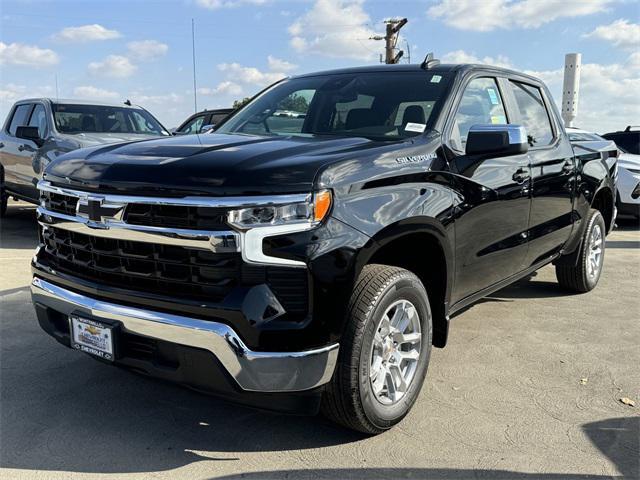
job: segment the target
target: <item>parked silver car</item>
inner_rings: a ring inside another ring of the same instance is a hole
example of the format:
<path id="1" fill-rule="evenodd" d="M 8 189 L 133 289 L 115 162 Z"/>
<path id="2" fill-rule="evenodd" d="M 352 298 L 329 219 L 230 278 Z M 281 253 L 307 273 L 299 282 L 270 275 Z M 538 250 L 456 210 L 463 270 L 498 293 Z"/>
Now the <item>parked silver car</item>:
<path id="1" fill-rule="evenodd" d="M 60 155 L 76 149 L 102 144 L 135 141 L 160 136 L 171 135 L 156 118 L 143 108 L 129 104 L 104 104 L 74 100 L 57 100 L 46 98 L 27 99 L 16 102 L 10 112 L 0 133 L 0 216 L 5 214 L 8 196 L 34 203 L 38 203 L 38 193 L 36 186 L 47 164 Z"/>

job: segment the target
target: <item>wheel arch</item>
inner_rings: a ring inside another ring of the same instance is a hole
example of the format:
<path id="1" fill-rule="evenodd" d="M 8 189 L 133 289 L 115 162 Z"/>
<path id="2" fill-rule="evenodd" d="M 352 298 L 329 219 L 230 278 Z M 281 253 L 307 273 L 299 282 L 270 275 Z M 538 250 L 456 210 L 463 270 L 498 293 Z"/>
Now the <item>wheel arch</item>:
<path id="1" fill-rule="evenodd" d="M 388 226 L 376 234 L 357 257 L 355 277 L 359 275 L 365 265 L 375 263 L 395 266 L 407 269 L 419 277 L 429 295 L 433 319 L 433 346 L 445 347 L 448 336 L 448 309 L 451 288 L 453 284 L 454 260 L 452 245 L 446 228 L 436 219 L 423 216 L 408 218 Z"/>

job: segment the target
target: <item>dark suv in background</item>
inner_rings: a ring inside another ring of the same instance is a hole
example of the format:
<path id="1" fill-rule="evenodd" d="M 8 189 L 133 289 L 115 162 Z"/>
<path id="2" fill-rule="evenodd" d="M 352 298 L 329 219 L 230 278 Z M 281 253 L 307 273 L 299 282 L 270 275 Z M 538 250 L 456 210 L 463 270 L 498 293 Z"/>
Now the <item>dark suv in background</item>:
<path id="1" fill-rule="evenodd" d="M 230 108 L 223 109 L 207 110 L 197 113 L 191 116 L 186 120 L 177 128 L 173 132 L 174 135 L 178 135 L 202 133 L 213 128 L 227 118 L 234 110 Z"/>

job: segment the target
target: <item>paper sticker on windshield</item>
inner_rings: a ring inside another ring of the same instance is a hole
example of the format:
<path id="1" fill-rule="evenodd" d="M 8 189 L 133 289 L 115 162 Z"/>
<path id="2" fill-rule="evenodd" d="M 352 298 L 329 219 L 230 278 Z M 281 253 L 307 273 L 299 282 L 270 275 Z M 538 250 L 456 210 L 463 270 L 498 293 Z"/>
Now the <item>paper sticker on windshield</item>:
<path id="1" fill-rule="evenodd" d="M 496 116 L 491 116 L 491 123 L 494 124 L 506 124 L 506 117 L 503 115 L 498 115 Z"/>
<path id="2" fill-rule="evenodd" d="M 433 83 L 439 83 L 441 81 L 442 77 L 443 76 L 437 75 L 433 75 L 431 78 L 430 82 Z"/>
<path id="3" fill-rule="evenodd" d="M 414 123 L 408 122 L 403 130 L 411 132 L 423 133 L 426 127 L 426 125 L 424 124 L 418 123 Z"/>
<path id="4" fill-rule="evenodd" d="M 487 91 L 492 105 L 497 105 L 499 104 L 499 100 L 497 94 L 495 90 L 491 88 L 490 87 Z"/>

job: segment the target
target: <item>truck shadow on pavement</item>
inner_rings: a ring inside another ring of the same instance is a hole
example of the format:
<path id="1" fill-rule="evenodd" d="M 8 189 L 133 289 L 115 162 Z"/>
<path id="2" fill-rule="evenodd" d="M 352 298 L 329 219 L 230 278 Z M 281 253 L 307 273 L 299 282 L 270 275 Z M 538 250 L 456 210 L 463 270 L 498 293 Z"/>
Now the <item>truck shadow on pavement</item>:
<path id="1" fill-rule="evenodd" d="M 8 207 L 7 217 L 0 219 L 0 248 L 5 249 L 35 249 L 38 241 L 38 227 L 35 210 L 36 206 L 23 202 L 11 202 Z"/>
<path id="2" fill-rule="evenodd" d="M 2 374 L 0 385 L 0 445 L 0 467 L 17 469 L 93 473 L 134 473 L 167 471 L 201 461 L 238 462 L 237 471 L 243 468 L 239 455 L 252 452 L 284 452 L 370 441 L 365 437 L 335 426 L 320 417 L 300 417 L 271 414 L 241 407 L 176 386 L 122 371 L 60 346 L 40 331 L 32 311 L 27 292 L 16 289 L 10 292 L 0 292 L 0 301 L 3 307 L 0 335 Z M 395 478 L 468 479 L 479 477 L 497 479 L 529 478 L 598 480 L 611 477 L 598 475 L 536 474 L 497 470 L 419 469 L 359 469 L 355 468 L 251 473 L 231 478 L 320 478 L 391 479 Z M 616 465 L 619 471 L 632 479 L 638 472 L 638 442 L 640 417 L 611 419 L 582 426 L 583 430 L 597 448 Z"/>

